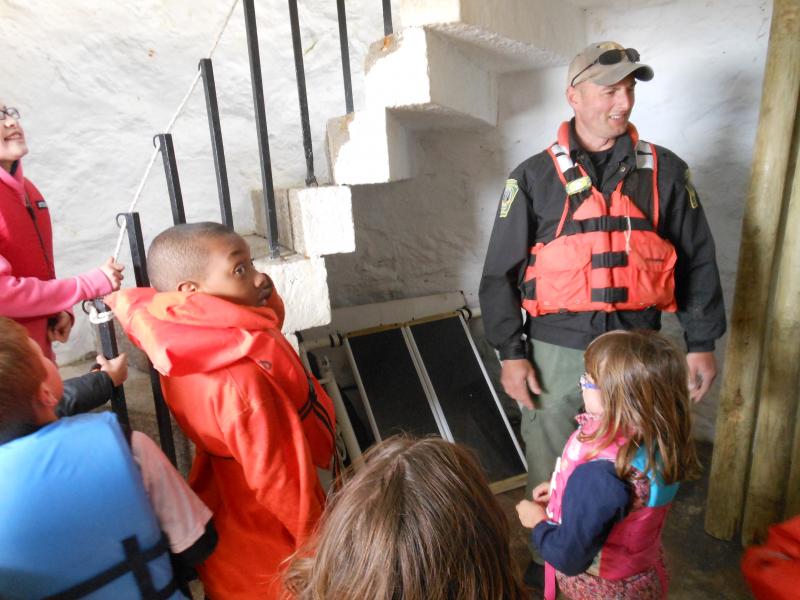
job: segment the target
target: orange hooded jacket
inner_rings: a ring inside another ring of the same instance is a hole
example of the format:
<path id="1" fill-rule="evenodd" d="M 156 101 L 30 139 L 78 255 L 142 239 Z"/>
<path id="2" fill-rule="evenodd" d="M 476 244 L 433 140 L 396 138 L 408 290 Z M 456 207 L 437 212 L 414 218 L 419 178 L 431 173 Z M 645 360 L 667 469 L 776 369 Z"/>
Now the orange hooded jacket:
<path id="1" fill-rule="evenodd" d="M 313 377 L 307 374 L 297 354 L 280 332 L 284 314 L 282 299 L 274 293 L 266 307 L 244 307 L 203 293 L 158 293 L 151 288 L 135 288 L 111 294 L 106 300 L 133 343 L 144 350 L 160 374 L 165 399 L 181 428 L 196 445 L 196 454 L 189 479 L 190 485 L 213 512 L 220 543 L 210 557 L 198 570 L 208 596 L 215 600 L 225 599 L 278 598 L 282 592 L 280 564 L 306 540 L 321 514 L 325 498 L 315 467 L 328 467 L 332 456 L 334 417 L 332 402 Z"/>

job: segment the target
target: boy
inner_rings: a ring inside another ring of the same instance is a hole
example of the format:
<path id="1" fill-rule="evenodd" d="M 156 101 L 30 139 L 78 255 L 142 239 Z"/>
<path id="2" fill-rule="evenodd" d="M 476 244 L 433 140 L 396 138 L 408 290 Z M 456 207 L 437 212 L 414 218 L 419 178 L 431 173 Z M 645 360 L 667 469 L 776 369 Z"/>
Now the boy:
<path id="1" fill-rule="evenodd" d="M 207 557 L 216 541 L 210 513 L 150 439 L 136 431 L 127 438 L 112 412 L 56 419 L 55 408 L 62 394 L 62 382 L 56 368 L 22 326 L 6 318 L 0 318 L 0 482 L 0 594 L 5 599 L 102 597 L 107 598 L 184 598 L 172 567 L 190 568 Z"/>
<path id="2" fill-rule="evenodd" d="M 195 444 L 196 454 L 189 480 L 192 487 L 213 511 L 220 538 L 217 552 L 198 570 L 207 595 L 213 599 L 279 598 L 282 594 L 281 563 L 305 541 L 321 514 L 324 498 L 315 467 L 328 467 L 332 456 L 334 420 L 332 402 L 304 367 L 280 330 L 284 314 L 283 305 L 268 276 L 254 270 L 247 242 L 229 229 L 215 222 L 178 225 L 159 234 L 150 245 L 147 260 L 152 289 L 125 289 L 106 299 L 131 340 L 145 351 L 160 374 L 165 398 L 180 427 Z"/>

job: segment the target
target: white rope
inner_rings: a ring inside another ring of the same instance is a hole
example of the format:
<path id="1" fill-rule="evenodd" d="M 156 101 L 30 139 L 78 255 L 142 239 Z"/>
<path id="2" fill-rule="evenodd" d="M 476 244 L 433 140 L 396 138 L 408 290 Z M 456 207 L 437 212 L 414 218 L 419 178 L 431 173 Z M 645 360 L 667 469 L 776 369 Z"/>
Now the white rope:
<path id="1" fill-rule="evenodd" d="M 149 177 L 160 150 L 157 146 L 151 155 L 143 176 L 135 193 L 132 201 L 127 211 L 129 213 L 133 212 L 142 194 L 145 185 Z M 201 76 L 201 72 L 198 66 L 198 70 L 188 90 L 165 128 L 164 133 L 169 133 L 177 120 L 182 113 Z M 228 25 L 239 0 L 233 0 L 232 4 L 221 27 L 218 32 L 205 58 L 211 58 L 216 50 L 219 43 Z M 115 261 L 118 259 L 122 244 L 127 231 L 126 227 L 121 227 L 113 256 Z"/>
<path id="2" fill-rule="evenodd" d="M 153 151 L 147 166 L 127 211 L 129 213 L 133 212 L 142 194 L 144 188 L 160 150 L 157 145 Z M 163 133 L 169 133 L 183 111 L 201 76 L 201 72 L 199 67 L 188 90 L 170 119 Z M 230 8 L 221 27 L 218 32 L 205 58 L 212 58 L 212 57 L 228 25 L 239 0 L 233 0 Z M 115 317 L 111 311 L 98 312 L 94 306 L 90 306 L 88 317 L 91 324 L 98 325 L 110 322 Z M 121 226 L 113 256 L 114 262 L 118 259 L 127 230 L 126 226 Z"/>
<path id="3" fill-rule="evenodd" d="M 110 322 L 114 317 L 113 312 L 111 311 L 98 312 L 94 305 L 89 305 L 88 318 L 90 322 L 95 325 L 98 325 Z"/>

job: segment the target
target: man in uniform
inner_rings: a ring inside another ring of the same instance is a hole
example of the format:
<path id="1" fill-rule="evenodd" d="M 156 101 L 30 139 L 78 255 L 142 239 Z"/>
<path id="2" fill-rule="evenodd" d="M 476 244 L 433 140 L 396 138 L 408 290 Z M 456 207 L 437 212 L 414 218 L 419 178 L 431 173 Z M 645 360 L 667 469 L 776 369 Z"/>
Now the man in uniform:
<path id="1" fill-rule="evenodd" d="M 487 340 L 497 349 L 502 365 L 501 382 L 506 393 L 520 403 L 528 469 L 528 496 L 535 485 L 549 479 L 557 457 L 575 426 L 574 417 L 583 405 L 577 381 L 583 372 L 583 350 L 597 336 L 612 329 L 660 329 L 661 311 L 676 311 L 685 332 L 691 395 L 696 402 L 704 396 L 716 375 L 714 344 L 726 327 L 723 301 L 712 236 L 684 162 L 669 150 L 642 141 L 629 119 L 634 103 L 635 84 L 653 78 L 653 68 L 639 62 L 638 52 L 610 41 L 590 45 L 574 58 L 568 69 L 566 97 L 575 117 L 560 126 L 555 144 L 516 167 L 506 182 L 488 248 L 479 293 Z"/>

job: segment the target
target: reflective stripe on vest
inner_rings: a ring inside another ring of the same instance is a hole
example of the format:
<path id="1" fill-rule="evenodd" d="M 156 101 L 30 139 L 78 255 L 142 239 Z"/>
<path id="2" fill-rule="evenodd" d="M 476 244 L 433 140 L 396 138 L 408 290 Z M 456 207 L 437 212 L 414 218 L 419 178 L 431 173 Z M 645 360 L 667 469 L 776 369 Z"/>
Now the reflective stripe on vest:
<path id="1" fill-rule="evenodd" d="M 568 148 L 569 123 L 563 123 L 559 132 L 559 141 L 548 148 L 559 178 L 565 186 L 566 199 L 554 239 L 546 243 L 538 242 L 530 249 L 530 259 L 523 278 L 522 291 L 522 305 L 531 316 L 561 312 L 640 310 L 653 307 L 666 311 L 677 310 L 674 295 L 674 270 L 677 257 L 673 246 L 657 234 L 659 212 L 657 159 L 654 145 L 640 140 L 634 127 L 629 125 L 629 134 L 635 145 L 637 175 L 651 178 L 652 188 L 651 198 L 639 199 L 650 202 L 648 215 L 621 189 L 628 175 L 622 178 L 608 199 L 593 185 L 583 166 L 573 163 Z"/>
<path id="2" fill-rule="evenodd" d="M 176 589 L 166 543 L 144 488 L 139 471 L 113 412 L 62 418 L 33 433 L 0 446 L 0 515 L 0 587 L 4 599 L 51 598 L 63 600 L 83 597 L 165 599 L 184 598 Z"/>

